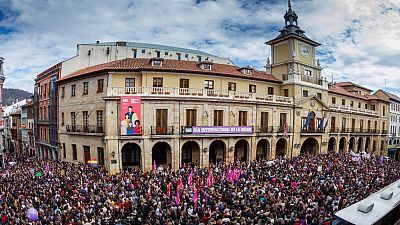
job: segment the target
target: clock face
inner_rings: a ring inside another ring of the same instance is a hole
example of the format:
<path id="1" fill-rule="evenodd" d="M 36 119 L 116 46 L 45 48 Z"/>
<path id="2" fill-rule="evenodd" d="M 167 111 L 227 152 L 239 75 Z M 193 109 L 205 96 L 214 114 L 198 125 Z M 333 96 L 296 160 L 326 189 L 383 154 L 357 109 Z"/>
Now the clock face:
<path id="1" fill-rule="evenodd" d="M 304 57 L 308 58 L 306 57 L 309 57 L 309 48 L 306 46 L 302 45 L 301 48 L 301 53 Z"/>

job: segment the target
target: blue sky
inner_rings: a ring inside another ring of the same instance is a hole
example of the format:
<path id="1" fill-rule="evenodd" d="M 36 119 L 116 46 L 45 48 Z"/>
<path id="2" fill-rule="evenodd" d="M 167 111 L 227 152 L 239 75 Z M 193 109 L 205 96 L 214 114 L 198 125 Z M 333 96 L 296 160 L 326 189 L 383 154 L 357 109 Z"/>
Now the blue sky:
<path id="1" fill-rule="evenodd" d="M 120 0 L 112 4 L 106 0 L 51 0 L 0 0 L 0 56 L 6 58 L 5 70 L 7 79 L 4 87 L 15 87 L 33 91 L 34 76 L 54 64 L 75 55 L 77 43 L 92 43 L 96 41 L 136 41 L 154 43 L 197 49 L 232 59 L 238 66 L 251 65 L 262 70 L 270 51 L 269 47 L 265 46 L 264 42 L 277 36 L 284 23 L 283 16 L 287 6 L 287 0 L 164 0 Z M 333 79 L 339 81 L 349 80 L 366 86 L 374 90 L 385 87 L 385 78 L 387 89 L 400 95 L 400 28 L 400 1 L 396 0 L 293 0 L 292 5 L 299 17 L 299 24 L 309 37 L 322 44 L 318 50 L 318 55 L 324 68 L 323 74 L 329 80 Z"/>

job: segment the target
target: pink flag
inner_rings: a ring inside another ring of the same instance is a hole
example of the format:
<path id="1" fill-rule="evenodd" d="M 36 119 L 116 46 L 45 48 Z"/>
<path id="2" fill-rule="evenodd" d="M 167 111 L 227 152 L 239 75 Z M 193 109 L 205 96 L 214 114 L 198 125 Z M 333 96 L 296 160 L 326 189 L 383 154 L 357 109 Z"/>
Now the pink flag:
<path id="1" fill-rule="evenodd" d="M 241 169 L 237 169 L 236 171 L 235 169 L 235 180 L 236 182 L 239 178 L 241 174 Z"/>
<path id="2" fill-rule="evenodd" d="M 156 162 L 154 159 L 153 166 L 153 173 L 156 174 L 157 166 L 156 167 Z"/>
<path id="3" fill-rule="evenodd" d="M 49 164 L 50 163 L 46 162 L 46 167 L 45 167 L 48 172 L 50 169 Z"/>
<path id="4" fill-rule="evenodd" d="M 231 169 L 229 169 L 229 178 L 231 182 L 234 182 L 234 171 Z"/>
<path id="5" fill-rule="evenodd" d="M 197 188 L 194 189 L 194 193 L 192 199 L 192 200 L 195 206 L 195 208 L 197 208 L 197 204 L 198 196 Z"/>
<path id="6" fill-rule="evenodd" d="M 209 174 L 207 178 L 207 185 L 206 183 L 207 187 L 213 186 L 214 182 L 215 182 L 212 171 L 210 169 Z"/>
<path id="7" fill-rule="evenodd" d="M 283 129 L 284 137 L 286 137 L 287 139 L 288 135 L 288 132 L 289 130 L 287 122 L 285 120 L 285 123 L 283 125 Z"/>
<path id="8" fill-rule="evenodd" d="M 189 176 L 188 179 L 188 186 L 191 186 L 193 179 L 193 171 L 191 171 Z"/>
<path id="9" fill-rule="evenodd" d="M 297 187 L 298 186 L 297 182 L 291 182 L 291 186 L 293 187 Z"/>
<path id="10" fill-rule="evenodd" d="M 180 205 L 180 196 L 179 191 L 177 188 L 176 195 L 175 204 L 178 205 Z"/>
<path id="11" fill-rule="evenodd" d="M 177 189 L 179 190 L 183 190 L 183 184 L 181 178 L 178 178 Z"/>

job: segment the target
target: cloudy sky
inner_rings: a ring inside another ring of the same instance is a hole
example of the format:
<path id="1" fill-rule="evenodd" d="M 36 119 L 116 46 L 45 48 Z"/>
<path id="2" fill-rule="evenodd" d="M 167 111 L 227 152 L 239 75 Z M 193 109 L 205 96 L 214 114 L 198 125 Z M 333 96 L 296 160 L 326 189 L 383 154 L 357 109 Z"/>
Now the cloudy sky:
<path id="1" fill-rule="evenodd" d="M 6 58 L 5 71 L 7 76 L 5 86 L 32 91 L 35 75 L 52 65 L 75 55 L 77 43 L 93 43 L 97 40 L 102 41 L 135 41 L 162 44 L 197 49 L 232 59 L 238 66 L 249 65 L 261 69 L 271 52 L 264 42 L 275 37 L 284 24 L 283 15 L 287 7 L 287 0 L 118 0 L 0 0 L 0 55 Z M 374 89 L 385 88 L 393 93 L 400 94 L 400 0 L 293 0 L 292 5 L 299 17 L 299 26 L 306 31 L 306 35 L 322 44 L 319 48 L 318 55 L 324 68 L 323 73 L 329 80 L 333 79 L 339 81 L 350 80 Z"/>

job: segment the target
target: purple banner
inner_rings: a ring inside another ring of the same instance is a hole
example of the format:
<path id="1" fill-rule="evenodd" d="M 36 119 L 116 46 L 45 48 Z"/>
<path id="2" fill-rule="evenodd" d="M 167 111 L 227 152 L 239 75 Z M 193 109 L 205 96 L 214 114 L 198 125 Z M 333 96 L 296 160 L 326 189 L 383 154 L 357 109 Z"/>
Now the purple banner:
<path id="1" fill-rule="evenodd" d="M 184 129 L 184 133 L 187 134 L 252 134 L 253 132 L 253 127 L 251 126 L 193 126 L 191 127 L 185 127 Z"/>

